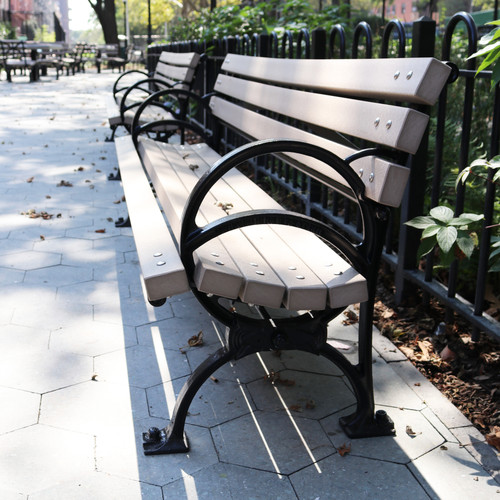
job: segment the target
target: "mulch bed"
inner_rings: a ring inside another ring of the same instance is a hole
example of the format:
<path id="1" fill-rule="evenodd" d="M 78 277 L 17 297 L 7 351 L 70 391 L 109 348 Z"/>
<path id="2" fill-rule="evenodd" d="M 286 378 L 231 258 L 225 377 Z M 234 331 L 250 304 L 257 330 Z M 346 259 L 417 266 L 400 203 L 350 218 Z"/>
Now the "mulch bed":
<path id="1" fill-rule="evenodd" d="M 378 289 L 378 301 L 375 308 L 375 324 L 382 334 L 391 340 L 419 370 L 430 381 L 459 409 L 486 438 L 489 443 L 500 451 L 500 343 L 481 333 L 478 342 L 471 339 L 471 327 L 456 315 L 452 324 L 444 325 L 445 310 L 440 304 L 432 300 L 427 307 L 419 303 L 396 306 L 390 282 L 384 275 Z"/>

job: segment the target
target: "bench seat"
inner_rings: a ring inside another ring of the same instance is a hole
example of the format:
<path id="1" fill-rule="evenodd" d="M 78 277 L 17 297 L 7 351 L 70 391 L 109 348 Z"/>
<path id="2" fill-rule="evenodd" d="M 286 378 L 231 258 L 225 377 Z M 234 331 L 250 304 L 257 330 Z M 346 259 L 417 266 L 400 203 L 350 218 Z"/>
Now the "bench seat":
<path id="1" fill-rule="evenodd" d="M 275 225 L 270 227 L 251 227 L 229 233 L 197 250 L 195 258 L 196 263 L 195 282 L 196 288 L 203 292 L 258 305 L 294 310 L 321 309 L 328 307 L 340 307 L 367 300 L 366 280 L 343 259 L 314 235 L 298 228 Z M 139 151 L 177 241 L 179 237 L 183 210 L 188 196 L 200 177 L 221 157 L 204 143 L 191 146 L 172 145 L 156 142 L 150 139 L 140 139 Z M 255 209 L 281 209 L 280 205 L 258 187 L 245 175 L 237 171 L 229 172 L 212 190 L 203 205 L 200 214 L 203 219 L 203 225 L 232 213 Z M 149 279 L 144 276 L 149 300 L 155 300 L 180 293 L 174 283 L 164 296 L 156 296 L 149 286 Z M 119 138 L 127 143 L 130 149 L 130 137 Z M 138 196 L 134 193 L 125 195 L 129 204 L 129 196 Z M 168 288 L 169 276 L 164 276 Z M 179 270 L 174 267 L 173 275 Z M 157 233 L 151 232 L 149 238 Z M 160 276 L 164 270 L 158 270 Z M 155 284 L 159 281 L 155 275 Z"/>

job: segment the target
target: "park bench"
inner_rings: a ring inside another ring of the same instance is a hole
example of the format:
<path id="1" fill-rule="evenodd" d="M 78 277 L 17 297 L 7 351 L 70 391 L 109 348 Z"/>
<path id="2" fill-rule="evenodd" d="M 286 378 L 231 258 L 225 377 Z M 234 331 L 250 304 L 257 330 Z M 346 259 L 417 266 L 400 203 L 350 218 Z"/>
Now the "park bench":
<path id="1" fill-rule="evenodd" d="M 129 129 L 137 107 L 148 97 L 157 91 L 169 88 L 178 88 L 186 90 L 190 90 L 195 78 L 197 68 L 202 56 L 196 52 L 184 53 L 175 53 L 163 51 L 161 54 L 153 73 L 149 74 L 144 71 L 133 69 L 122 74 L 115 82 L 113 88 L 113 95 L 107 97 L 107 107 L 108 119 L 113 135 L 107 140 L 112 141 L 119 125 Z M 142 111 L 143 123 L 155 120 L 174 118 L 173 110 L 164 102 L 150 102 L 150 106 Z M 175 117 L 182 117 L 185 109 L 176 109 Z M 182 105 L 187 103 L 181 99 L 178 103 Z"/>
<path id="2" fill-rule="evenodd" d="M 113 70 L 117 68 L 119 72 L 121 71 L 125 71 L 125 67 L 127 62 L 126 58 L 120 56 L 120 49 L 118 44 L 106 44 L 98 47 L 96 56 L 95 60 L 98 73 L 101 73 L 102 65 L 106 64 L 107 68 Z"/>
<path id="3" fill-rule="evenodd" d="M 169 297 L 191 290 L 211 315 L 226 326 L 226 345 L 213 354 L 194 371 L 179 395 L 169 425 L 164 429 L 152 428 L 143 435 L 144 453 L 150 455 L 188 451 L 184 428 L 189 406 L 202 384 L 224 363 L 259 351 L 297 349 L 324 356 L 342 369 L 351 385 L 357 402 L 355 412 L 339 419 L 343 430 L 352 438 L 394 434 L 394 425 L 385 411 L 374 411 L 372 372 L 372 323 L 376 280 L 389 211 L 401 203 L 409 173 L 406 162 L 417 150 L 428 123 L 427 106 L 435 102 L 449 77 L 451 67 L 433 58 L 358 60 L 299 60 L 263 58 L 229 54 L 225 59 L 208 104 L 215 124 L 207 134 L 194 124 L 178 120 L 140 125 L 140 114 L 147 101 L 140 106 L 134 118 L 133 134 L 115 139 L 126 200 L 148 301 L 158 307 Z M 264 162 L 278 159 L 358 205 L 362 242 L 353 242 L 323 220 L 284 209 L 238 168 L 257 158 Z M 353 364 L 327 341 L 327 324 L 349 306 L 360 302 L 358 363 Z M 176 144 L 151 137 L 167 124 L 192 130 L 205 140 L 199 144 Z M 218 152 L 229 137 L 232 130 L 250 140 L 221 157 Z M 365 145 L 361 149 L 351 144 L 359 139 Z"/>
<path id="4" fill-rule="evenodd" d="M 12 82 L 12 74 L 19 70 L 23 74 L 29 73 L 30 81 L 32 82 L 38 80 L 38 69 L 37 62 L 31 58 L 30 52 L 26 47 L 24 41 L 14 40 L 0 40 L 0 67 L 3 68 L 7 76 L 7 81 Z"/>

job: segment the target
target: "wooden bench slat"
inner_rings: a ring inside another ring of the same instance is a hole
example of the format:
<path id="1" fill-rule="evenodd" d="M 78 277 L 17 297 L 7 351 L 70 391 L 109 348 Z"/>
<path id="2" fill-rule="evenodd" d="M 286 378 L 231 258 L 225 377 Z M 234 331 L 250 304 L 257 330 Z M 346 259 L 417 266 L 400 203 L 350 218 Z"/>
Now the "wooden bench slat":
<path id="1" fill-rule="evenodd" d="M 228 272 L 227 261 L 231 260 L 240 272 L 241 282 L 237 291 L 233 286 L 231 295 L 226 291 L 223 296 L 236 299 L 244 297 L 248 302 L 271 307 L 280 307 L 285 293 L 285 287 L 283 283 L 261 256 L 258 251 L 251 246 L 240 231 L 232 231 L 201 247 L 195 253 L 196 270 L 195 281 L 197 288 L 202 291 L 214 293 L 222 287 L 221 280 L 227 280 L 225 276 Z M 193 189 L 199 177 L 211 167 L 211 163 L 207 163 L 205 159 L 197 154 L 197 147 L 170 146 L 165 144 L 148 141 L 152 149 L 157 148 L 163 151 L 168 158 L 173 169 L 180 178 L 188 193 Z M 200 209 L 200 214 L 205 218 L 197 223 L 202 224 L 218 219 L 226 213 L 215 203 L 220 200 L 215 192 L 211 192 Z M 198 168 L 192 170 L 189 166 L 195 164 Z M 172 153 L 172 149 L 176 149 L 178 156 Z M 234 271 L 229 266 L 231 278 Z M 234 249 L 238 249 L 237 256 L 234 255 Z M 225 248 L 222 253 L 219 243 Z M 178 212 L 179 222 L 182 212 Z M 217 263 L 223 262 L 223 266 Z"/>
<path id="2" fill-rule="evenodd" d="M 167 51 L 162 51 L 160 55 L 159 61 L 166 64 L 181 66 L 196 67 L 200 60 L 200 54 L 193 52 L 178 53 Z"/>
<path id="3" fill-rule="evenodd" d="M 277 87 L 257 82 L 248 81 L 220 74 L 214 87 L 216 91 L 258 107 L 325 128 L 411 153 L 415 153 L 419 145 L 429 119 L 427 115 L 409 108 L 327 95 Z"/>
<path id="4" fill-rule="evenodd" d="M 425 104 L 434 104 L 439 96 L 441 90 L 449 75 L 451 69 L 434 58 L 399 58 L 377 59 L 320 59 L 302 60 L 255 57 L 250 58 L 235 54 L 230 54 L 223 63 L 222 70 L 228 72 L 275 83 L 339 93 L 342 94 Z"/>
<path id="5" fill-rule="evenodd" d="M 280 239 L 277 233 L 271 226 L 261 225 L 242 228 L 241 232 L 248 238 L 246 245 L 252 245 L 279 277 L 286 287 L 286 294 L 284 300 L 285 306 L 290 309 L 321 309 L 326 306 L 327 290 L 322 280 L 313 272 L 308 264 L 311 256 L 310 251 L 304 251 L 301 255 L 296 253 L 294 245 L 290 245 L 287 241 L 293 242 L 298 235 L 298 231 L 293 228 L 288 228 L 289 239 Z M 210 192 L 216 200 L 225 203 L 231 203 L 232 207 L 227 213 L 235 213 L 252 209 L 267 208 L 282 208 L 270 197 L 258 188 L 249 196 L 249 189 L 252 184 L 256 187 L 248 178 L 235 169 L 224 176 L 221 182 L 216 183 Z M 240 255 L 241 247 L 234 247 L 231 252 L 237 264 L 246 260 Z M 318 240 L 313 236 L 310 240 Z"/>
<path id="6" fill-rule="evenodd" d="M 175 238 L 179 238 L 181 227 L 181 219 L 187 197 L 188 190 L 173 168 L 173 163 L 179 163 L 179 157 L 173 155 L 166 160 L 162 152 L 153 141 L 149 141 L 150 148 L 144 153 L 145 141 L 141 141 L 140 146 L 145 167 L 152 181 L 163 208 L 171 225 Z M 212 279 L 211 283 L 212 289 L 207 291 L 206 286 L 204 292 L 216 293 L 228 298 L 237 298 L 243 283 L 243 279 L 234 261 L 220 240 L 218 239 L 213 241 L 209 251 L 205 248 L 196 252 L 195 258 L 206 270 L 206 274 L 198 275 L 197 279 Z M 209 221 L 200 212 L 198 221 L 202 226 Z M 216 264 L 217 259 L 225 264 L 221 266 Z M 215 253 L 218 257 L 214 259 L 211 253 Z"/>
<path id="7" fill-rule="evenodd" d="M 211 111 L 221 120 L 230 123 L 241 130 L 251 138 L 258 140 L 270 137 L 302 140 L 322 147 L 344 158 L 356 152 L 356 150 L 342 145 L 269 118 L 238 106 L 222 99 L 215 97 L 210 102 Z M 352 163 L 353 169 L 357 172 L 363 171 L 362 179 L 366 187 L 366 196 L 377 202 L 396 207 L 400 205 L 409 173 L 408 169 L 397 164 L 373 157 L 365 157 Z M 342 177 L 322 163 L 311 158 L 307 158 L 302 155 L 287 154 L 286 157 L 296 159 L 296 166 L 315 178 L 328 183 L 328 179 L 338 183 L 346 184 Z"/>
<path id="8" fill-rule="evenodd" d="M 358 273 L 350 269 L 350 265 L 313 235 L 300 229 L 283 226 L 261 226 L 245 228 L 240 231 L 247 236 L 248 241 L 235 237 L 238 232 L 234 231 L 220 238 L 231 253 L 244 278 L 244 285 L 238 297 L 246 302 L 278 308 L 282 301 L 288 309 L 320 309 L 326 306 L 327 294 L 333 307 L 350 304 L 349 299 L 366 300 L 366 282 Z M 214 201 L 232 202 L 234 208 L 229 211 L 235 212 L 256 208 L 281 208 L 278 204 L 243 174 L 232 170 L 224 178 L 226 182 L 217 183 L 211 191 Z M 192 189 L 197 179 L 208 167 L 206 162 L 210 149 L 205 145 L 191 147 L 177 146 L 178 156 L 188 163 L 200 166 L 194 172 L 178 164 L 188 191 Z M 201 291 L 214 291 L 210 280 L 218 280 L 215 275 L 207 278 L 200 269 L 206 266 L 214 273 L 223 271 L 214 263 L 221 260 L 211 244 L 207 244 L 207 259 L 199 262 L 196 284 Z M 173 163 L 172 146 L 148 141 L 152 149 L 158 148 L 164 151 L 169 161 Z M 201 210 L 206 216 L 207 208 L 211 212 L 207 218 L 214 221 L 222 214 L 211 206 L 212 201 Z M 148 148 L 148 161 L 159 166 L 160 161 Z M 267 289 L 273 281 L 272 268 L 279 277 L 275 283 L 276 289 Z M 341 287 L 350 288 L 352 293 L 339 295 L 336 291 Z M 258 256 L 248 254 L 248 247 L 256 244 Z M 257 270 L 264 273 L 259 281 L 255 279 Z M 285 284 L 287 292 L 283 300 L 283 285 L 279 286 L 281 282 Z M 316 264 L 316 257 L 323 259 L 321 263 Z M 211 159 L 215 161 L 218 155 L 214 153 Z M 146 141 L 141 141 L 143 148 Z M 293 242 L 290 248 L 288 241 Z M 227 241 L 230 236 L 232 241 Z"/>
<path id="9" fill-rule="evenodd" d="M 124 136 L 116 140 L 117 153 L 120 159 L 120 168 L 129 215 L 132 223 L 137 250 L 144 281 L 149 300 L 157 300 L 189 291 L 189 287 L 187 277 L 176 246 L 158 206 L 146 177 L 141 163 L 135 153 L 135 148 L 130 136 Z"/>

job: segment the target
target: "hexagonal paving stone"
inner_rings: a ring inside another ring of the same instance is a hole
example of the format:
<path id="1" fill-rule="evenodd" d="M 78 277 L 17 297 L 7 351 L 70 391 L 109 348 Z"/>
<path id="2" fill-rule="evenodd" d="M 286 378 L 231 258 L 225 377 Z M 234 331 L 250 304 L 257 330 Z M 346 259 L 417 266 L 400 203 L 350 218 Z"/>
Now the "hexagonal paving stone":
<path id="1" fill-rule="evenodd" d="M 57 300 L 67 302 L 77 302 L 87 304 L 99 304 L 109 302 L 111 297 L 115 296 L 118 301 L 119 295 L 119 288 L 117 282 L 109 281 L 104 282 L 91 280 L 91 281 L 59 287 L 57 293 Z"/>
<path id="2" fill-rule="evenodd" d="M 25 390 L 41 394 L 74 384 L 80 383 L 91 378 L 93 373 L 93 363 L 91 358 L 68 353 L 47 351 L 41 356 L 39 352 L 33 351 L 29 352 L 19 349 L 16 353 L 0 351 L 0 385 L 7 387 Z"/>
<path id="3" fill-rule="evenodd" d="M 59 265 L 61 261 L 61 255 L 57 253 L 40 252 L 32 251 L 27 251 L 25 252 L 21 252 L 14 254 L 5 255 L 1 258 L 0 263 L 2 266 L 21 270 L 30 270 Z"/>
<path id="4" fill-rule="evenodd" d="M 58 238 L 56 239 L 52 239 L 35 242 L 34 249 L 38 251 L 59 252 L 64 255 L 68 254 L 84 252 L 87 250 L 91 250 L 93 246 L 93 242 L 85 239 L 69 238 Z"/>
<path id="5" fill-rule="evenodd" d="M 298 498 L 323 498 L 343 500 L 355 500 L 359 499 L 382 500 L 402 498 L 409 494 L 413 500 L 427 500 L 428 496 L 405 466 L 388 462 L 378 461 L 352 456 L 348 454 L 341 457 L 338 453 L 318 463 L 318 468 L 310 466 L 292 475 L 290 479 Z"/>
<path id="6" fill-rule="evenodd" d="M 18 229 L 12 230 L 9 234 L 9 238 L 18 240 L 35 241 L 39 241 L 43 235 L 44 240 L 56 238 L 60 238 L 65 236 L 65 229 L 60 227 L 54 226 L 50 227 L 45 225 L 44 226 L 36 224 L 29 227 L 25 227 Z"/>
<path id="7" fill-rule="evenodd" d="M 168 421 L 151 418 L 136 422 L 135 438 L 131 433 L 120 433 L 118 428 L 116 433 L 111 433 L 96 437 L 96 458 L 97 470 L 111 474 L 156 485 L 165 485 L 183 477 L 187 474 L 191 475 L 218 462 L 218 458 L 213 445 L 209 430 L 196 426 L 187 425 L 186 430 L 189 438 L 190 448 L 189 453 L 149 456 L 143 455 L 142 438 L 142 433 L 152 426 L 163 428 Z M 115 457 L 120 457 L 119 461 Z"/>
<path id="8" fill-rule="evenodd" d="M 205 382 L 196 394 L 189 409 L 186 422 L 206 427 L 212 427 L 246 414 L 255 409 L 254 404 L 245 392 L 245 388 L 237 383 L 218 379 L 214 377 Z M 170 418 L 175 404 L 175 399 L 188 377 L 184 377 L 164 384 L 147 389 L 149 409 L 151 416 L 162 418 Z"/>
<path id="9" fill-rule="evenodd" d="M 330 375 L 341 376 L 343 373 L 335 364 L 323 356 L 320 356 L 302 351 L 293 350 L 291 351 L 284 351 L 280 352 L 280 358 L 286 368 L 298 371 L 302 371 Z"/>
<path id="10" fill-rule="evenodd" d="M 347 442 L 351 442 L 351 454 L 368 458 L 383 460 L 405 464 L 441 445 L 446 441 L 443 437 L 419 411 L 376 406 L 376 409 L 384 409 L 395 423 L 396 436 L 387 436 L 357 439 L 352 440 L 345 435 L 338 422 L 339 417 L 351 413 L 348 411 L 339 413 L 322 420 L 322 424 L 334 445 L 338 448 Z"/>
<path id="11" fill-rule="evenodd" d="M 30 302 L 18 304 L 13 315 L 12 322 L 19 325 L 38 327 L 45 330 L 55 330 L 61 328 L 80 324 L 86 321 L 92 320 L 93 314 L 93 306 L 76 302 L 71 302 L 67 303 L 54 300 L 44 300 L 42 296 Z"/>
<path id="12" fill-rule="evenodd" d="M 118 252 L 113 249 L 97 249 L 91 248 L 87 250 L 76 252 L 68 252 L 63 256 L 62 263 L 66 265 L 86 267 L 90 266 L 98 269 L 102 267 L 105 268 L 114 267 L 125 262 L 125 257 L 123 252 Z"/>
<path id="13" fill-rule="evenodd" d="M 17 253 L 25 251 L 29 251 L 33 249 L 34 245 L 32 241 L 17 240 L 8 238 L 2 241 L 0 247 L 0 255 L 7 255 L 13 253 Z"/>
<path id="14" fill-rule="evenodd" d="M 90 356 L 96 356 L 116 351 L 137 344 L 136 330 L 132 327 L 102 323 L 95 321 L 87 320 L 68 327 L 64 327 L 51 332 L 49 346 L 51 350 L 63 351 Z"/>
<path id="15" fill-rule="evenodd" d="M 247 386 L 257 407 L 261 410 L 277 412 L 282 412 L 286 409 L 290 408 L 308 418 L 320 419 L 340 410 L 350 406 L 355 402 L 355 397 L 352 392 L 341 377 L 285 370 L 277 374 L 274 384 L 269 380 L 260 379 Z"/>
<path id="16" fill-rule="evenodd" d="M 101 380 L 144 388 L 152 387 L 168 381 L 189 375 L 191 370 L 186 358 L 182 353 L 164 349 L 160 346 L 156 348 L 138 345 L 120 351 L 95 357 L 95 370 Z"/>
<path id="17" fill-rule="evenodd" d="M 417 459 L 408 466 L 410 470 L 424 486 L 431 497 L 441 500 L 468 499 L 496 499 L 499 495 L 499 485 L 473 458 L 465 448 L 453 443 L 447 443 L 444 447 L 440 447 Z"/>
<path id="18" fill-rule="evenodd" d="M 61 286 L 88 281 L 92 280 L 92 271 L 91 269 L 69 266 L 57 265 L 50 267 L 28 271 L 27 270 L 25 281 L 27 283 L 48 283 L 55 286 Z"/>
<path id="19" fill-rule="evenodd" d="M 273 352 L 260 352 L 262 353 L 252 354 L 240 359 L 230 361 L 217 370 L 214 375 L 216 378 L 224 380 L 237 381 L 244 383 L 265 379 L 272 372 L 277 372 L 285 368 L 280 356 Z M 200 348 L 193 348 L 185 349 L 186 354 L 190 364 L 193 369 L 199 365 L 220 346 L 203 346 Z"/>
<path id="20" fill-rule="evenodd" d="M 48 348 L 49 336 L 49 332 L 45 330 L 17 325 L 10 324 L 0 328 L 0 358 L 3 352 L 12 355 L 21 355 L 33 352 L 43 356 Z"/>
<path id="21" fill-rule="evenodd" d="M 114 237 L 120 235 L 120 229 L 106 221 L 94 221 L 93 226 L 89 227 L 80 227 L 66 230 L 66 236 L 70 237 L 87 239 L 92 240 L 105 239 Z"/>
<path id="22" fill-rule="evenodd" d="M 23 282 L 25 277 L 25 271 L 18 270 L 14 269 L 10 269 L 5 267 L 1 267 L 1 261 L 0 264 L 0 286 L 5 285 L 11 285 Z"/>
<path id="23" fill-rule="evenodd" d="M 2 307 L 9 306 L 19 307 L 22 305 L 31 304 L 41 302 L 48 302 L 54 300 L 56 296 L 56 287 L 46 284 L 39 284 L 16 283 L 7 285 L 0 286 L 0 295 L 2 302 Z"/>
<path id="24" fill-rule="evenodd" d="M 178 350 L 184 348 L 187 352 L 188 340 L 193 336 L 203 332 L 203 343 L 204 347 L 211 347 L 212 351 L 217 349 L 221 345 L 220 340 L 224 335 L 224 329 L 220 326 L 206 313 L 202 315 L 196 314 L 188 321 L 184 318 L 173 317 L 150 324 L 141 326 L 137 328 L 138 338 L 141 345 L 153 345 L 154 337 L 159 334 L 162 342 L 165 348 Z M 164 307 L 168 308 L 170 303 L 167 303 Z"/>
<path id="25" fill-rule="evenodd" d="M 133 326 L 138 326 L 150 323 L 167 318 L 172 317 L 172 313 L 168 305 L 155 308 L 145 301 L 144 297 L 121 297 L 119 301 L 96 304 L 94 307 L 94 316 L 96 320 L 108 323 L 123 324 Z"/>
<path id="26" fill-rule="evenodd" d="M 374 396 L 376 404 L 387 406 L 402 407 L 409 409 L 421 410 L 425 407 L 425 403 L 417 396 L 413 390 L 409 390 L 408 385 L 395 373 L 390 364 L 386 362 L 380 357 L 376 357 L 373 364 Z"/>
<path id="27" fill-rule="evenodd" d="M 145 391 L 136 388 L 101 382 L 98 376 L 96 381 L 90 381 L 43 395 L 40 412 L 40 422 L 51 426 L 94 435 L 110 434 L 115 436 L 118 428 L 125 429 L 129 432 L 133 432 L 133 419 L 140 419 L 148 416 L 148 412 Z"/>
<path id="28" fill-rule="evenodd" d="M 140 500 L 144 499 L 153 500 L 163 500 L 162 492 L 160 487 L 140 482 L 112 476 L 104 473 L 97 472 L 93 472 L 72 481 L 64 481 L 57 485 L 29 495 L 30 500 L 45 500 L 64 499 L 73 500 L 106 499 L 110 500 L 115 499 Z"/>
<path id="29" fill-rule="evenodd" d="M 29 493 L 50 487 L 59 484 L 62 477 L 67 481 L 72 479 L 76 480 L 83 475 L 93 472 L 95 466 L 94 455 L 94 437 L 75 432 L 69 432 L 39 424 L 0 436 L 0 482 L 3 488 L 18 492 Z"/>
<path id="30" fill-rule="evenodd" d="M 109 250 L 111 249 L 122 252 L 135 251 L 135 245 L 133 237 L 131 236 L 118 235 L 111 238 L 99 240 L 94 241 L 93 248 L 97 250 Z"/>
<path id="31" fill-rule="evenodd" d="M 163 487 L 165 498 L 180 500 L 189 500 L 195 498 L 215 500 L 226 500 L 230 498 L 272 500 L 288 500 L 297 498 L 288 478 L 281 475 L 225 464 L 218 464 L 204 469 L 193 474 L 184 474 L 183 478 L 178 480 Z"/>
<path id="32" fill-rule="evenodd" d="M 297 417 L 295 413 L 287 414 L 280 414 L 257 411 L 251 415 L 247 415 L 213 428 L 212 433 L 217 451 L 221 461 L 233 464 L 276 473 L 291 474 L 335 452 L 334 448 L 318 422 L 307 418 Z"/>
<path id="33" fill-rule="evenodd" d="M 4 409 L 8 408 L 10 410 L 0 412 L 0 434 L 6 433 L 18 429 L 32 425 L 37 423 L 40 403 L 40 395 L 15 389 L 0 387 L 0 407 Z"/>

